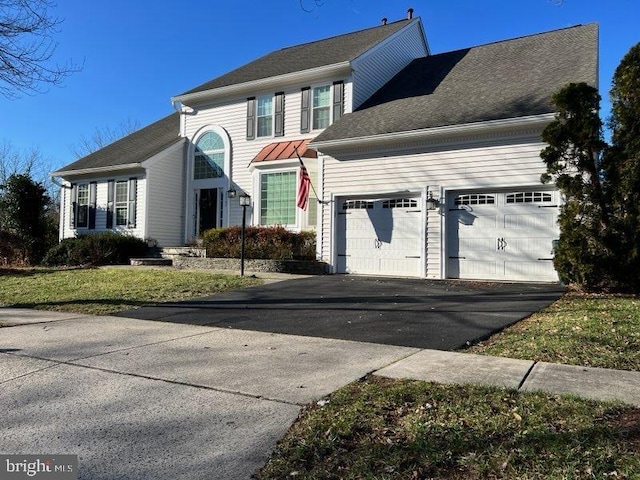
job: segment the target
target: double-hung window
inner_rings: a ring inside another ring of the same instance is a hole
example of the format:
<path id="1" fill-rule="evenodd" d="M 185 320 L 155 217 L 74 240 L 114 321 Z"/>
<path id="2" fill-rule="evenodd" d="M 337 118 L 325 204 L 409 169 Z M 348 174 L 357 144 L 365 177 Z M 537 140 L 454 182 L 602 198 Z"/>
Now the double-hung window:
<path id="1" fill-rule="evenodd" d="M 297 175 L 296 171 L 266 173 L 261 175 L 260 220 L 260 225 L 294 225 L 296 222 L 296 189 Z"/>
<path id="2" fill-rule="evenodd" d="M 77 186 L 76 215 L 76 228 L 87 228 L 89 219 L 89 184 L 81 184 Z"/>
<path id="3" fill-rule="evenodd" d="M 312 101 L 312 127 L 314 130 L 327 128 L 330 124 L 331 102 L 330 96 L 331 88 L 329 85 L 326 85 L 313 88 Z"/>
<path id="4" fill-rule="evenodd" d="M 277 92 L 273 95 L 265 95 L 258 97 L 249 97 L 247 100 L 247 112 L 246 135 L 246 140 L 253 140 L 257 137 L 278 137 L 284 135 L 284 110 L 285 96 L 284 92 Z"/>
<path id="5" fill-rule="evenodd" d="M 304 87 L 301 91 L 301 108 L 300 133 L 308 133 L 312 130 L 320 130 L 328 127 L 341 118 L 344 112 L 344 81 L 336 81 L 329 85 L 329 84 L 312 87 Z"/>
<path id="6" fill-rule="evenodd" d="M 259 137 L 272 136 L 273 126 L 273 97 L 269 96 L 263 96 L 258 98 L 257 103 L 257 136 Z"/>
<path id="7" fill-rule="evenodd" d="M 115 184 L 115 208 L 116 226 L 127 226 L 129 217 L 128 212 L 129 198 L 128 181 L 117 181 Z"/>

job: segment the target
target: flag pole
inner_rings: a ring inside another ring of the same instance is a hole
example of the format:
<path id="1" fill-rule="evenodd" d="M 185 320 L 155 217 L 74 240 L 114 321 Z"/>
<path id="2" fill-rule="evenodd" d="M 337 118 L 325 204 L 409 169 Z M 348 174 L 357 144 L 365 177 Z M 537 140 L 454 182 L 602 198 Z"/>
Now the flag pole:
<path id="1" fill-rule="evenodd" d="M 318 199 L 318 196 L 312 181 L 310 177 L 309 178 L 309 183 L 312 189 L 316 199 L 318 203 L 323 203 L 319 197 Z M 301 166 L 302 167 L 306 169 L 306 167 L 303 162 L 301 157 L 298 152 L 297 147 L 298 146 L 294 146 L 294 150 Z"/>

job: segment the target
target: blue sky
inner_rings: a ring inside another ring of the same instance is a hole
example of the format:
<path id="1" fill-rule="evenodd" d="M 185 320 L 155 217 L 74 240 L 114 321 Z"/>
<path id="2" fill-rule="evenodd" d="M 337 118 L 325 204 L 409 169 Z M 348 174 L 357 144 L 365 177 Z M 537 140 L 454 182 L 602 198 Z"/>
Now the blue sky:
<path id="1" fill-rule="evenodd" d="M 0 99 L 0 143 L 7 141 L 16 149 L 22 151 L 38 148 L 53 170 L 75 160 L 71 150 L 98 128 L 116 129 L 124 123 L 134 122 L 141 127 L 173 112 L 170 98 L 273 50 L 377 25 L 384 16 L 391 21 L 405 18 L 408 6 L 422 19 L 432 53 L 438 53 L 574 25 L 595 22 L 600 24 L 600 87 L 603 98 L 603 116 L 608 116 L 608 94 L 614 70 L 625 53 L 640 40 L 640 10 L 636 0 L 410 0 L 403 2 L 384 0 L 324 0 L 317 7 L 314 0 L 302 0 L 307 12 L 300 8 L 299 0 L 181 0 L 111 0 L 107 2 L 91 2 L 76 0 L 59 0 L 54 13 L 64 21 L 59 29 L 56 57 L 61 63 L 69 59 L 84 65 L 82 70 L 68 78 L 62 88 L 52 87 L 46 93 L 14 100 Z"/>

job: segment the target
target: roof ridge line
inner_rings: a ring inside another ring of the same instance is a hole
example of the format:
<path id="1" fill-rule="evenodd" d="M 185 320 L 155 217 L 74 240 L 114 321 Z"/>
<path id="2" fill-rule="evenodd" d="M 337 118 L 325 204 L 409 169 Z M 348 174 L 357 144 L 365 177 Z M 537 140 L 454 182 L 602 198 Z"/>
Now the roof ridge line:
<path id="1" fill-rule="evenodd" d="M 576 24 L 571 26 L 565 27 L 523 35 L 506 39 L 492 41 L 466 47 L 459 48 L 454 50 L 450 50 L 430 55 L 433 56 L 457 52 L 459 51 L 466 50 L 493 45 L 538 36 L 560 32 L 564 30 L 568 30 L 592 25 L 598 25 L 597 21 L 584 24 Z M 424 56 L 419 58 L 425 58 Z"/>

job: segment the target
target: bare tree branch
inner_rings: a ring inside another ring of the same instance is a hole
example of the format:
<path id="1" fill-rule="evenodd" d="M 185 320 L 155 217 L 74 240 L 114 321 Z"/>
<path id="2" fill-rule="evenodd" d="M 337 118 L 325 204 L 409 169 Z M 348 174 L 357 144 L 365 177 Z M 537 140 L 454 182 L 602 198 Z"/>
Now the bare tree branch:
<path id="1" fill-rule="evenodd" d="M 94 132 L 88 137 L 82 136 L 77 144 L 70 147 L 71 152 L 75 157 L 80 158 L 84 157 L 133 132 L 139 129 L 139 123 L 129 118 L 123 122 L 116 128 L 108 127 L 95 128 Z"/>
<path id="2" fill-rule="evenodd" d="M 75 72 L 81 68 L 69 61 L 63 64 L 54 63 L 53 59 L 57 46 L 53 38 L 58 32 L 61 20 L 51 15 L 50 11 L 57 4 L 52 0 L 0 0 L 0 94 L 8 98 L 17 98 L 23 93 L 31 94 L 43 92 L 46 85 L 60 85 L 66 77 Z"/>
<path id="3" fill-rule="evenodd" d="M 299 4 L 301 9 L 306 12 L 309 13 L 313 12 L 314 9 L 323 5 L 323 1 L 321 0 L 309 0 L 309 2 L 313 4 L 310 9 L 305 7 L 304 2 L 305 4 L 305 0 L 299 0 Z"/>

